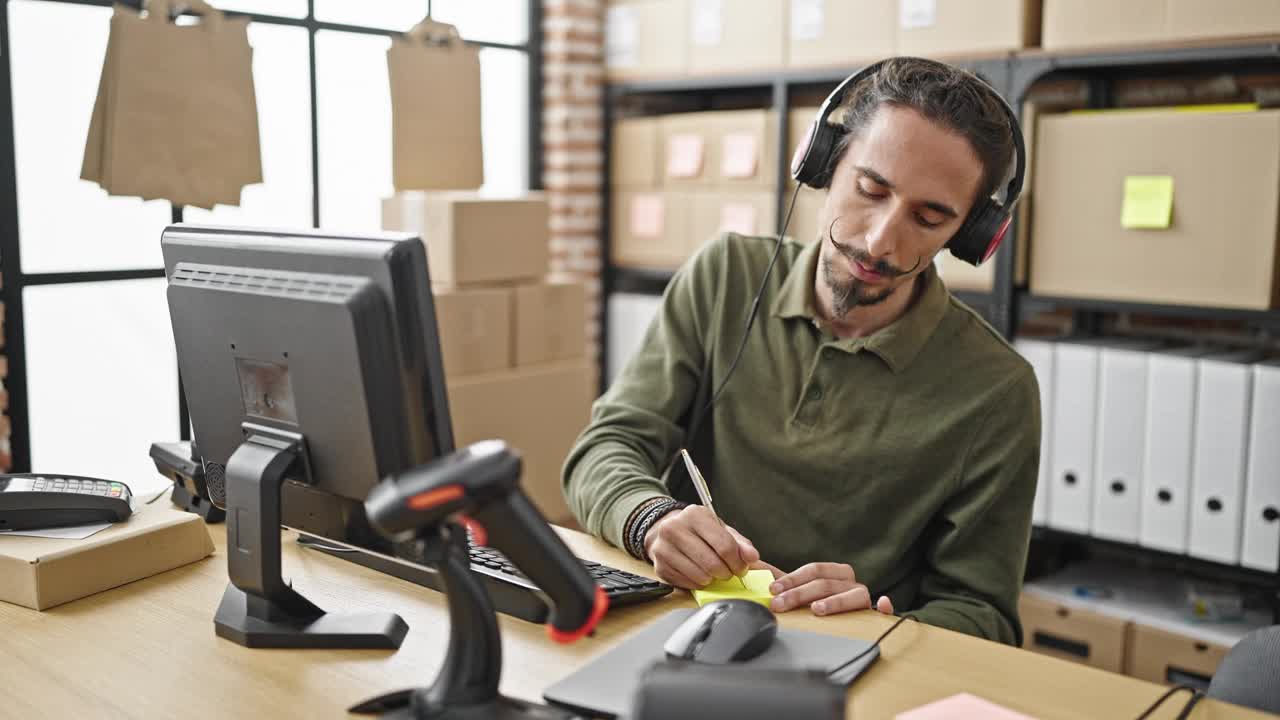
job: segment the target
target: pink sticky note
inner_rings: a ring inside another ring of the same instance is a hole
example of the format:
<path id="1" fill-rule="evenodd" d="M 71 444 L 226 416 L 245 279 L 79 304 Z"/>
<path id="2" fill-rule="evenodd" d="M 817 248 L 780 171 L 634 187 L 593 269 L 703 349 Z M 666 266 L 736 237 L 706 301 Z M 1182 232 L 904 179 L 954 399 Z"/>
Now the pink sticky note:
<path id="1" fill-rule="evenodd" d="M 632 234 L 638 237 L 655 238 L 659 237 L 663 234 L 665 207 L 663 199 L 660 195 L 647 194 L 633 196 L 630 212 L 630 227 Z"/>
<path id="2" fill-rule="evenodd" d="M 722 205 L 719 232 L 733 232 L 744 235 L 754 235 L 757 231 L 757 216 L 756 207 L 750 203 L 734 202 L 729 202 Z"/>
<path id="3" fill-rule="evenodd" d="M 667 156 L 667 176 L 675 178 L 692 178 L 700 175 L 703 163 L 704 147 L 703 139 L 700 135 L 691 133 L 675 134 L 668 139 Z"/>
<path id="4" fill-rule="evenodd" d="M 961 693 L 943 699 L 896 715 L 894 720 L 1036 720 L 1032 717 L 1008 709 L 968 693 Z"/>
<path id="5" fill-rule="evenodd" d="M 729 134 L 723 137 L 722 146 L 722 153 L 721 172 L 724 177 L 733 178 L 747 178 L 754 177 L 757 171 L 758 161 L 758 147 L 757 138 L 753 133 L 742 132 Z"/>

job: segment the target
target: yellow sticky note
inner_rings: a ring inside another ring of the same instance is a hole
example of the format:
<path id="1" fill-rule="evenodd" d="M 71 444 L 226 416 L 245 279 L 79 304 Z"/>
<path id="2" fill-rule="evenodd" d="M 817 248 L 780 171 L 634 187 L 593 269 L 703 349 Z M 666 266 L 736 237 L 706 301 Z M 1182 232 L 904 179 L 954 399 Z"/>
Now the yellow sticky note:
<path id="1" fill-rule="evenodd" d="M 1124 180 L 1124 192 L 1121 222 L 1123 229 L 1168 229 L 1171 224 L 1174 187 L 1174 179 L 1170 176 L 1127 176 Z"/>
<path id="2" fill-rule="evenodd" d="M 714 581 L 702 590 L 693 590 L 693 595 L 699 606 L 718 600 L 733 599 L 744 599 L 756 602 L 768 607 L 773 596 L 768 589 L 774 579 L 770 570 L 749 570 L 740 583 L 738 577 L 722 581 Z M 742 587 L 745 582 L 746 588 Z"/>

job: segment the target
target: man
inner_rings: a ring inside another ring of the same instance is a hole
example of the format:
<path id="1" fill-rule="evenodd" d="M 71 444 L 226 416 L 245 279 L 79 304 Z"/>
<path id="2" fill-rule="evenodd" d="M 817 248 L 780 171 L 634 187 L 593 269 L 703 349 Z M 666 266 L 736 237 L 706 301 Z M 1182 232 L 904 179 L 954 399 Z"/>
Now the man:
<path id="1" fill-rule="evenodd" d="M 696 588 L 758 566 L 774 571 L 772 608 L 779 612 L 806 607 L 820 616 L 873 607 L 888 614 L 898 609 L 924 622 L 1007 643 L 1021 643 L 1017 606 L 1028 543 L 1039 456 L 1039 394 L 1032 370 L 989 325 L 948 294 L 932 264 L 976 202 L 993 195 L 1012 163 L 1012 128 L 992 91 L 970 73 L 931 61 L 897 57 L 852 89 L 841 124 L 843 132 L 831 155 L 820 237 L 808 244 L 785 241 L 734 375 L 694 438 L 685 438 L 688 422 L 733 365 L 754 295 L 774 249 L 774 239 L 727 235 L 707 245 L 675 275 L 639 352 L 594 406 L 592 419 L 565 463 L 564 488 L 572 511 L 587 530 L 653 563 L 659 577 L 679 587 Z M 658 477 L 685 443 L 706 475 L 724 528 L 682 483 L 671 489 Z"/>

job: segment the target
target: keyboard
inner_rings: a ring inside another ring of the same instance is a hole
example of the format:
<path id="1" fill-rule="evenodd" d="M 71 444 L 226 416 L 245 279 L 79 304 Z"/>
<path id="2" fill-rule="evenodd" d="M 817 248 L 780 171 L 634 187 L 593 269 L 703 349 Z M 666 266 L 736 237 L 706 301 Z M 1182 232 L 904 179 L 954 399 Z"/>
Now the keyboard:
<path id="1" fill-rule="evenodd" d="M 550 610 L 535 584 L 522 573 L 500 552 L 494 549 L 469 543 L 472 570 L 483 582 L 497 612 L 538 624 L 546 623 Z M 421 559 L 405 558 L 408 562 L 398 561 L 385 556 L 334 544 L 321 538 L 300 533 L 299 543 L 326 553 L 438 591 L 444 591 L 440 576 L 434 569 L 421 565 Z M 671 593 L 674 588 L 661 582 L 588 560 L 580 560 L 590 575 L 608 596 L 611 608 L 655 600 Z"/>

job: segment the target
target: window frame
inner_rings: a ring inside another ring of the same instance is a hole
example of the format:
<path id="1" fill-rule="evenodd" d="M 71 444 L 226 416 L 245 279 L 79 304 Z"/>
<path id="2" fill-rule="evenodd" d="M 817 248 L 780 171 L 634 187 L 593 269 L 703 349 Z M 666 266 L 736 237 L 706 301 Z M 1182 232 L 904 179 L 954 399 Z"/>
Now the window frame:
<path id="1" fill-rule="evenodd" d="M 36 273 L 22 273 L 18 215 L 11 57 L 9 45 L 9 0 L 0 0 L 0 276 L 4 309 L 3 345 L 0 354 L 7 358 L 8 373 L 3 382 L 8 395 L 7 414 L 10 420 L 11 472 L 30 472 L 29 402 L 26 378 L 23 290 L 30 286 L 161 278 L 165 277 L 163 267 Z M 315 18 L 315 0 L 307 0 L 307 16 L 298 18 L 226 10 L 227 16 L 248 18 L 252 22 L 305 28 L 307 32 L 310 95 L 312 227 L 321 225 L 316 60 L 316 33 L 321 30 L 389 36 L 397 36 L 403 33 L 389 29 L 320 21 Z M 542 188 L 541 108 L 542 104 L 542 10 L 540 0 L 528 0 L 528 32 L 524 44 L 463 39 L 470 46 L 520 51 L 527 54 L 528 109 L 527 146 L 527 175 L 530 190 Z M 180 375 L 176 407 L 179 438 L 189 440 L 189 419 Z M 113 0 L 41 0 L 50 3 L 111 7 Z M 183 206 L 172 207 L 172 223 L 182 222 Z M 135 8 L 140 7 L 142 0 L 114 0 Z M 430 17 L 432 0 L 423 0 L 425 14 Z"/>

